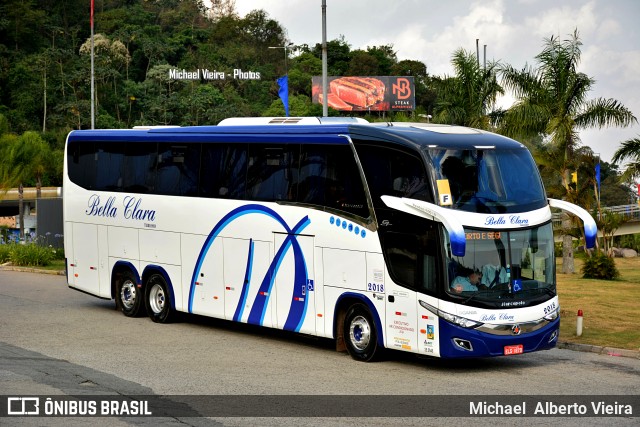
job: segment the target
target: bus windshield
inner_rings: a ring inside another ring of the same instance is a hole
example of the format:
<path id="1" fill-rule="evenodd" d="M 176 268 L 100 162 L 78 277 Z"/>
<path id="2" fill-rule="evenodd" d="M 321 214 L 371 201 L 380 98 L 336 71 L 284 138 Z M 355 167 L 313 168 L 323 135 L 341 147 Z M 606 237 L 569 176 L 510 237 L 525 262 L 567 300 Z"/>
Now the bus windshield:
<path id="1" fill-rule="evenodd" d="M 469 228 L 465 228 L 467 243 L 467 250 L 464 257 L 450 257 L 447 265 L 448 279 L 445 283 L 445 292 L 457 300 L 482 302 L 497 306 L 526 305 L 533 300 L 548 299 L 556 294 L 555 278 L 554 243 L 551 223 L 525 230 L 497 231 Z"/>
<path id="2" fill-rule="evenodd" d="M 535 163 L 527 149 L 523 148 L 499 149 L 494 148 L 484 149 L 455 149 L 429 148 L 428 152 L 434 169 L 440 205 L 471 212 L 484 213 L 511 213 L 529 211 L 546 206 L 546 196 Z"/>

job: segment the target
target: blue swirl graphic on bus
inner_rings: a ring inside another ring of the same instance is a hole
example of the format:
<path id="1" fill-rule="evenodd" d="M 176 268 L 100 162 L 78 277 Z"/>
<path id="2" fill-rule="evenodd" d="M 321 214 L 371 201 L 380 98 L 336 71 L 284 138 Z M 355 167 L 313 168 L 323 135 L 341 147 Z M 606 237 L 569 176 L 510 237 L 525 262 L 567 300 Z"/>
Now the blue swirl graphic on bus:
<path id="1" fill-rule="evenodd" d="M 244 278 L 240 301 L 237 307 L 233 317 L 233 321 L 239 321 L 242 317 L 243 312 L 247 297 L 250 282 L 253 263 L 254 243 L 252 239 L 250 239 L 249 246 L 249 251 L 247 259 L 247 265 Z"/>
<path id="2" fill-rule="evenodd" d="M 283 227 L 287 234 L 270 265 L 263 279 L 248 317 L 248 323 L 262 325 L 275 279 L 282 262 L 290 247 L 293 251 L 295 268 L 293 294 L 289 313 L 284 326 L 284 330 L 299 331 L 304 320 L 307 310 L 308 299 L 305 294 L 309 281 L 306 263 L 303 252 L 296 235 L 300 233 L 310 222 L 308 216 L 303 217 L 292 229 L 279 214 L 267 207 L 255 204 L 251 204 L 234 209 L 222 218 L 213 228 L 205 241 L 197 260 L 190 284 L 188 313 L 192 313 L 196 287 L 196 281 L 200 273 L 202 266 L 212 244 L 224 228 L 238 218 L 250 214 L 258 214 L 265 215 L 274 219 Z M 253 241 L 250 239 L 250 244 L 245 275 L 245 279 L 240 300 L 234 314 L 233 319 L 237 321 L 241 319 L 247 297 L 253 262 Z"/>

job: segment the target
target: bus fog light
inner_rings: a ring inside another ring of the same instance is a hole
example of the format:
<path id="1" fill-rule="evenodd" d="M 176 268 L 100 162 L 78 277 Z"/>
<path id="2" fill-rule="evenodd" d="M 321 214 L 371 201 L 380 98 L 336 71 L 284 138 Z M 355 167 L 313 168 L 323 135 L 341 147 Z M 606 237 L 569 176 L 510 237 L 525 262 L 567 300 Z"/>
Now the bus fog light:
<path id="1" fill-rule="evenodd" d="M 458 338 L 453 338 L 454 343 L 460 348 L 467 351 L 473 351 L 473 349 L 472 345 L 470 341 Z"/>

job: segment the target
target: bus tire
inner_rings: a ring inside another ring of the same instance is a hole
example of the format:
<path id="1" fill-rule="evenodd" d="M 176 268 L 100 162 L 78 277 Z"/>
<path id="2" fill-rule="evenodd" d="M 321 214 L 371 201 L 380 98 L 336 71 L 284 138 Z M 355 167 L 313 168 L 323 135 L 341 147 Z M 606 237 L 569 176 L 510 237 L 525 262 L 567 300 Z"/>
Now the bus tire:
<path id="1" fill-rule="evenodd" d="M 149 278 L 145 287 L 146 290 L 145 297 L 147 312 L 152 321 L 158 323 L 169 323 L 173 320 L 174 312 L 171 306 L 171 299 L 167 284 L 164 278 L 161 274 L 152 274 Z"/>
<path id="2" fill-rule="evenodd" d="M 357 303 L 353 305 L 349 308 L 345 317 L 344 326 L 344 339 L 348 352 L 352 358 L 358 361 L 369 362 L 374 360 L 378 357 L 381 350 L 377 343 L 377 333 L 376 328 L 369 310 L 365 305 Z"/>
<path id="3" fill-rule="evenodd" d="M 122 272 L 121 276 L 117 282 L 116 295 L 116 302 L 117 306 L 126 317 L 137 317 L 143 314 L 144 307 L 142 291 L 138 286 L 136 277 L 131 271 L 127 270 Z"/>

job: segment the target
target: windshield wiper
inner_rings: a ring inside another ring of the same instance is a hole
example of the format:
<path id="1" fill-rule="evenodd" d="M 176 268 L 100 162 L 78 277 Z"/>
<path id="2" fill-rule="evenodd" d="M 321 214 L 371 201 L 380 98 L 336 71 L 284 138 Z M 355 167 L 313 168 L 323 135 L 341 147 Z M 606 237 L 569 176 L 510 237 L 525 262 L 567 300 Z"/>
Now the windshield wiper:
<path id="1" fill-rule="evenodd" d="M 465 305 L 470 301 L 476 297 L 476 295 L 471 295 L 471 296 L 467 298 L 467 299 L 462 302 L 463 305 Z"/>
<path id="2" fill-rule="evenodd" d="M 546 287 L 542 288 L 538 288 L 541 289 L 546 293 L 551 296 L 555 296 L 557 294 L 551 288 Z"/>

